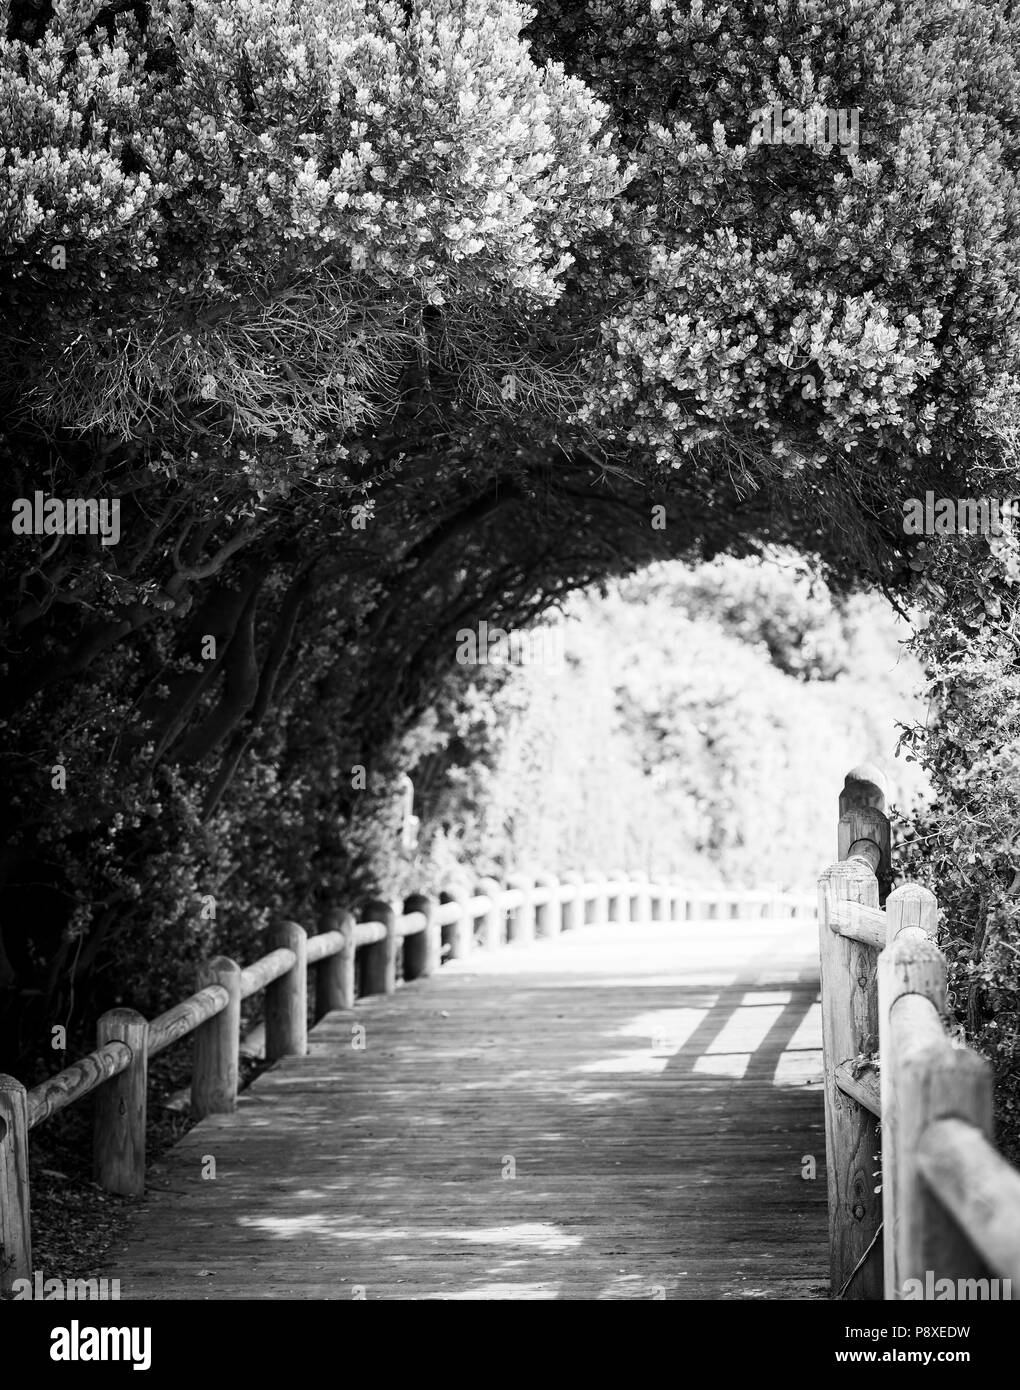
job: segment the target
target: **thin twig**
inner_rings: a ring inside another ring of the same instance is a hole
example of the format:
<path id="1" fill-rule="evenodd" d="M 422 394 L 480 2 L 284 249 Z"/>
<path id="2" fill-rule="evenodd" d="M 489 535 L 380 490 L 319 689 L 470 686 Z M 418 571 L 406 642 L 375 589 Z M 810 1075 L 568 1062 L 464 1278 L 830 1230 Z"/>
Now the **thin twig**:
<path id="1" fill-rule="evenodd" d="M 841 1288 L 836 1296 L 837 1300 L 842 1299 L 846 1291 L 853 1279 L 870 1255 L 883 1230 L 884 1222 L 880 1222 L 875 1234 L 867 1248 Z"/>

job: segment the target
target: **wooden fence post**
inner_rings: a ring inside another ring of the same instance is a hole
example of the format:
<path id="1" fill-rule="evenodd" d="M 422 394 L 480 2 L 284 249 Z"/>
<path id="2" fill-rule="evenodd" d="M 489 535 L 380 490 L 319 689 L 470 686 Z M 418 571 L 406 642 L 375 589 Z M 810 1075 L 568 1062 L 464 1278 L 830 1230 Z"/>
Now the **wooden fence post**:
<path id="1" fill-rule="evenodd" d="M 460 914 L 456 921 L 442 928 L 442 942 L 450 947 L 446 957 L 450 960 L 462 959 L 468 956 L 474 944 L 474 922 L 466 908 L 473 894 L 464 883 L 459 882 L 449 884 L 440 895 L 440 902 L 445 903 L 456 902 L 460 908 Z"/>
<path id="2" fill-rule="evenodd" d="M 307 1051 L 307 933 L 299 924 L 287 921 L 278 925 L 271 937 L 270 943 L 273 949 L 285 948 L 295 952 L 295 965 L 286 973 L 267 985 L 265 1003 L 265 1060 L 270 1063 L 286 1056 L 304 1056 Z"/>
<path id="3" fill-rule="evenodd" d="M 520 906 L 511 911 L 509 919 L 509 940 L 514 943 L 528 944 L 534 939 L 535 929 L 535 910 L 532 891 L 533 881 L 530 875 L 519 873 L 508 878 L 508 887 L 520 891 L 523 895 L 523 900 Z"/>
<path id="4" fill-rule="evenodd" d="M 506 912 L 498 905 L 503 892 L 501 884 L 493 877 L 482 878 L 477 887 L 477 894 L 489 897 L 491 906 L 479 919 L 478 943 L 483 949 L 492 949 L 504 944 L 506 925 Z"/>
<path id="5" fill-rule="evenodd" d="M 563 901 L 561 905 L 561 931 L 573 931 L 584 925 L 585 919 L 585 904 L 583 894 L 584 881 L 581 874 L 575 872 L 564 875 L 562 880 L 563 884 L 572 887 L 574 891 L 574 896 L 568 900 Z"/>
<path id="6" fill-rule="evenodd" d="M 970 1049 L 954 1047 L 945 1033 L 943 1018 L 946 1002 L 946 960 L 921 926 L 889 926 L 897 934 L 879 958 L 882 1065 L 881 1069 L 883 1185 L 890 1184 L 886 1210 L 893 1214 L 892 1229 L 886 1232 L 885 1298 L 903 1299 L 906 1280 L 919 1280 L 918 1290 L 926 1288 L 926 1279 L 981 1277 L 988 1273 L 984 1262 L 924 1181 L 918 1165 L 918 1148 L 925 1131 L 936 1119 L 951 1118 L 966 1120 L 990 1139 L 992 1124 L 992 1076 L 989 1064 Z M 895 904 L 898 915 L 931 916 L 929 905 L 912 884 L 904 890 L 903 911 Z"/>
<path id="7" fill-rule="evenodd" d="M 12 1076 L 0 1074 L 0 1292 L 10 1292 L 14 1281 L 32 1276 L 28 1148 L 28 1126 L 26 1088 Z"/>
<path id="8" fill-rule="evenodd" d="M 660 880 L 649 882 L 648 892 L 649 908 L 649 920 L 660 922 L 667 919 L 666 908 L 666 899 L 668 890 Z"/>
<path id="9" fill-rule="evenodd" d="M 126 1069 L 103 1083 L 96 1091 L 94 1115 L 94 1177 L 98 1185 L 107 1191 L 126 1196 L 139 1196 L 144 1193 L 145 1181 L 148 1021 L 132 1009 L 118 1008 L 102 1014 L 97 1025 L 97 1044 L 101 1047 L 110 1041 L 121 1041 L 131 1049 L 131 1061 Z"/>
<path id="10" fill-rule="evenodd" d="M 884 811 L 888 793 L 887 779 L 881 769 L 872 763 L 863 763 L 856 766 L 846 774 L 844 786 L 839 796 L 838 810 L 840 818 L 849 810 L 856 807 L 872 806 Z"/>
<path id="11" fill-rule="evenodd" d="M 928 889 L 916 883 L 906 883 L 891 892 L 885 905 L 887 925 L 887 946 L 892 945 L 902 930 L 910 928 L 919 930 L 934 941 L 937 928 L 938 907 L 935 895 Z"/>
<path id="12" fill-rule="evenodd" d="M 933 943 L 938 920 L 935 895 L 921 885 L 905 884 L 890 893 L 885 906 L 887 921 L 887 948 L 878 957 L 878 983 L 881 1055 L 880 1082 L 882 1101 L 882 1173 L 884 1296 L 886 1300 L 895 1300 L 903 1282 L 899 1272 L 900 1206 L 897 1196 L 897 1158 L 899 1143 L 896 1094 L 892 1084 L 893 1069 L 886 1048 L 891 1046 L 888 1029 L 891 1005 L 907 982 L 921 983 L 923 991 L 933 998 L 945 990 L 945 963 Z M 897 959 L 888 950 L 903 932 L 907 932 Z"/>
<path id="13" fill-rule="evenodd" d="M 669 885 L 668 906 L 668 920 L 673 923 L 683 920 L 684 914 L 683 898 L 678 876 L 671 873 L 668 880 Z"/>
<path id="14" fill-rule="evenodd" d="M 428 976 L 438 969 L 440 956 L 435 939 L 439 933 L 433 926 L 434 905 L 432 899 L 422 894 L 413 894 L 404 901 L 404 914 L 421 913 L 426 917 L 426 925 L 423 931 L 403 938 L 403 977 L 408 981 Z"/>
<path id="15" fill-rule="evenodd" d="M 836 933 L 830 925 L 830 904 L 843 900 L 878 907 L 878 883 L 865 861 L 855 858 L 831 866 L 819 879 L 819 930 L 823 1039 L 826 1159 L 829 1217 L 831 1297 L 864 1300 L 882 1298 L 882 1253 L 873 1251 L 864 1259 L 879 1231 L 882 1205 L 874 1190 L 879 1184 L 879 1149 L 876 1118 L 837 1087 L 835 1076 L 837 1066 L 878 1049 L 878 1009 L 875 979 L 876 961 L 874 949 Z"/>
<path id="16" fill-rule="evenodd" d="M 650 919 L 650 895 L 648 889 L 648 875 L 636 870 L 627 870 L 627 877 L 630 881 L 629 888 L 629 920 L 636 924 L 646 924 Z"/>
<path id="17" fill-rule="evenodd" d="M 344 945 L 340 952 L 321 960 L 316 967 L 315 984 L 316 1003 L 315 1008 L 317 1018 L 322 1018 L 331 1011 L 352 1009 L 354 1003 L 355 983 L 355 963 L 356 949 L 354 944 L 355 918 L 351 913 L 331 908 L 324 916 L 323 931 L 339 930 L 344 938 Z"/>
<path id="18" fill-rule="evenodd" d="M 396 958 L 399 939 L 397 932 L 397 914 L 394 905 L 384 900 L 379 899 L 368 902 L 361 915 L 363 921 L 380 921 L 386 928 L 386 935 L 382 940 L 366 944 L 362 949 L 362 991 L 363 995 L 380 994 L 392 994 L 396 987 Z"/>
<path id="19" fill-rule="evenodd" d="M 871 764 L 862 764 L 848 772 L 839 800 L 839 817 L 837 837 L 838 859 L 842 860 L 862 854 L 869 862 L 878 879 L 879 902 L 883 904 L 891 886 L 891 832 L 886 810 L 887 783 L 882 771 Z"/>
<path id="20" fill-rule="evenodd" d="M 241 970 L 239 965 L 229 958 L 218 956 L 200 966 L 197 977 L 198 990 L 213 984 L 222 986 L 228 993 L 229 1001 L 225 1009 L 195 1029 L 193 1068 L 191 1091 L 191 1116 L 197 1120 L 209 1114 L 230 1113 L 236 1109 L 239 1059 L 241 995 Z"/>
<path id="21" fill-rule="evenodd" d="M 609 877 L 604 873 L 599 872 L 584 875 L 585 881 L 598 884 L 598 890 L 584 908 L 584 920 L 586 924 L 597 924 L 602 925 L 609 921 L 610 901 L 608 889 Z"/>
<path id="22" fill-rule="evenodd" d="M 691 916 L 687 886 L 681 875 L 673 875 L 672 879 L 674 886 L 673 911 L 672 920 L 682 922 L 688 920 Z"/>
<path id="23" fill-rule="evenodd" d="M 610 885 L 608 895 L 608 904 L 607 921 L 614 923 L 622 923 L 630 920 L 630 902 L 627 891 L 626 874 L 623 870 L 618 868 L 610 871 Z"/>
<path id="24" fill-rule="evenodd" d="M 561 906 L 556 895 L 559 888 L 559 880 L 555 874 L 543 872 L 536 874 L 534 881 L 535 888 L 549 888 L 550 898 L 544 903 L 536 904 L 535 913 L 535 938 L 547 938 L 559 935 L 561 928 Z"/>

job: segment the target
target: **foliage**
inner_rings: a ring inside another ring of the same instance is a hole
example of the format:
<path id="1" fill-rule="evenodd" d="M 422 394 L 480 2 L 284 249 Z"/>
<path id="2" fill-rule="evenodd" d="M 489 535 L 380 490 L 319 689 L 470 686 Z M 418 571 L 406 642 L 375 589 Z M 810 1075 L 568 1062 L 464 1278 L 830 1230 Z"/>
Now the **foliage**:
<path id="1" fill-rule="evenodd" d="M 907 631 L 882 598 L 844 600 L 800 573 L 790 555 L 764 563 L 724 559 L 694 568 L 664 563 L 611 586 L 604 597 L 589 592 L 566 605 L 563 662 L 515 667 L 472 687 L 435 729 L 448 735 L 413 773 L 427 823 L 438 828 L 448 857 L 500 874 L 520 866 L 597 868 L 614 865 L 743 887 L 771 884 L 809 890 L 833 851 L 836 794 L 848 767 L 865 756 L 890 761 L 899 720 L 909 716 L 920 671 L 898 653 Z M 916 768 L 904 767 L 895 778 L 900 803 L 923 791 Z M 796 659 L 806 631 L 825 634 L 827 645 Z"/>
<path id="2" fill-rule="evenodd" d="M 932 805 L 916 817 L 900 857 L 900 872 L 935 889 L 940 904 L 940 943 L 949 960 L 950 1000 L 968 1035 L 994 1063 L 1001 1134 L 1015 1156 L 1020 1157 L 1020 864 L 1016 833 L 1020 820 L 1020 688 L 1016 652 L 1020 622 L 1020 555 L 1015 534 L 942 538 L 930 544 L 918 580 L 931 616 L 913 643 L 929 674 L 927 718 L 905 729 L 902 741 L 907 757 L 918 760 L 930 777 L 934 793 Z"/>
<path id="3" fill-rule="evenodd" d="M 5 131 L 0 211 L 0 379 L 9 495 L 121 499 L 121 542 L 58 534 L 0 537 L 0 769 L 12 790 L 0 857 L 4 1055 L 25 1052 L 56 1018 L 82 1028 L 108 1002 L 167 1003 L 212 946 L 245 956 L 279 914 L 317 922 L 330 905 L 410 881 L 394 832 L 397 778 L 459 740 L 462 801 L 482 796 L 467 767 L 486 756 L 512 688 L 464 697 L 455 634 L 480 622 L 523 627 L 580 590 L 661 560 L 708 561 L 794 547 L 841 593 L 862 582 L 907 586 L 914 542 L 901 533 L 902 490 L 964 496 L 1015 471 L 1018 322 L 1016 24 L 1005 4 L 794 0 L 725 4 L 544 0 L 533 16 L 502 0 L 150 0 L 2 0 L 0 95 Z M 720 614 L 806 685 L 819 674 L 836 684 L 845 625 L 802 594 L 699 578 L 677 585 L 691 611 Z M 750 106 L 772 100 L 861 106 L 861 155 L 748 145 Z M 731 651 L 693 621 L 667 628 L 718 667 Z M 700 722 L 731 729 L 734 697 L 717 687 Z M 748 713 L 724 756 L 739 764 L 759 727 Z M 635 725 L 658 731 L 645 689 L 627 691 Z M 701 838 L 719 855 L 731 848 L 721 819 Z M 442 823 L 448 855 L 462 841 L 454 808 Z M 500 812 L 521 844 L 523 801 Z M 787 727 L 775 682 L 772 728 Z M 501 851 L 490 825 L 486 863 Z"/>

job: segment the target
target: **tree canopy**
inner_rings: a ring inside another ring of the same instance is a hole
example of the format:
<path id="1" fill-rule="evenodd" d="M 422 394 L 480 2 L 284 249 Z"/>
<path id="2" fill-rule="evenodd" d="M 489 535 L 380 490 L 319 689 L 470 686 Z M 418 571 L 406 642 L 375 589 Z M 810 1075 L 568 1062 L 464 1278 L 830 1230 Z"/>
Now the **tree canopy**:
<path id="1" fill-rule="evenodd" d="M 3 758 L 13 789 L 1 879 L 11 904 L 34 909 L 4 936 L 0 981 L 61 999 L 113 949 L 145 953 L 147 931 L 163 932 L 186 960 L 204 894 L 253 931 L 275 911 L 307 912 L 359 884 L 359 820 L 369 802 L 352 789 L 351 767 L 366 766 L 382 801 L 420 715 L 458 675 L 455 633 L 484 619 L 508 628 L 529 622 L 573 590 L 660 558 L 752 554 L 779 542 L 811 556 L 836 587 L 865 582 L 907 592 L 925 565 L 900 524 L 905 497 L 1003 491 L 1015 475 L 1020 297 L 1016 176 L 1020 45 L 1009 5 L 993 0 L 691 2 L 546 0 L 531 12 L 501 0 L 55 0 L 4 0 L 0 68 L 5 177 L 0 182 L 0 371 L 9 497 L 120 498 L 121 539 L 4 533 Z M 860 149 L 754 142 L 754 111 L 775 101 L 799 111 L 859 109 Z"/>

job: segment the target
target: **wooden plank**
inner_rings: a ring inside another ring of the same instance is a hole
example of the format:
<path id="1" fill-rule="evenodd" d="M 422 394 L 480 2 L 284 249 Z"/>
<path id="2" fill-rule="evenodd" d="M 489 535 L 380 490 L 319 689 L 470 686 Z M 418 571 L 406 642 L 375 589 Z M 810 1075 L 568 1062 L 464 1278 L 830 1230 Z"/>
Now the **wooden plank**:
<path id="1" fill-rule="evenodd" d="M 388 996 L 374 995 L 327 1016 L 309 1033 L 309 1054 L 280 1061 L 241 1095 L 235 1114 L 210 1117 L 192 1129 L 150 1177 L 150 1195 L 109 1264 L 126 1298 L 347 1298 L 356 1284 L 378 1299 L 547 1298 L 823 1298 L 827 1263 L 815 929 L 811 923 L 756 921 L 587 927 L 510 951 L 478 952 Z M 202 1180 L 203 1157 L 216 1157 L 217 1181 Z M 364 1048 L 351 1047 L 354 1024 L 364 1030 Z M 803 1176 L 805 1156 L 816 1159 L 815 1180 Z"/>

